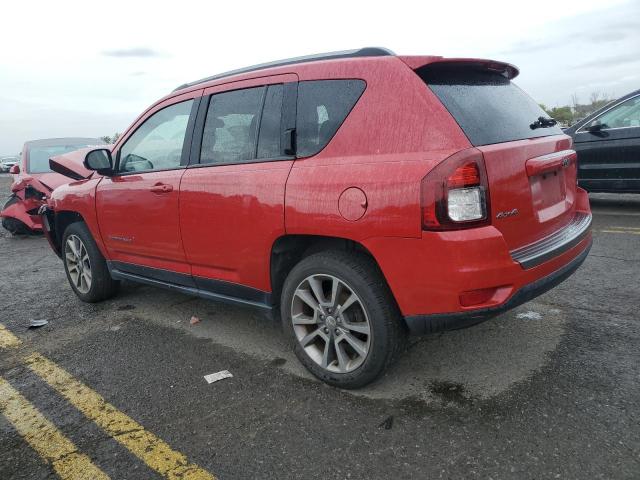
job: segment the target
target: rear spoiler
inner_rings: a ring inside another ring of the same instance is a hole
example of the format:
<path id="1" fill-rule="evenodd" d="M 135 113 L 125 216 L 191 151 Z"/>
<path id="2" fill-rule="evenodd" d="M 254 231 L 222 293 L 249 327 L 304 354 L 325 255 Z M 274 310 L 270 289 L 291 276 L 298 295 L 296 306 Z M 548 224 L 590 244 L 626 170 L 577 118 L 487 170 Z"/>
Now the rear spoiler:
<path id="1" fill-rule="evenodd" d="M 49 163 L 50 169 L 55 172 L 74 180 L 82 180 L 90 178 L 95 172 L 84 167 L 84 160 L 87 153 L 97 147 L 89 147 L 49 158 Z M 99 147 L 108 148 L 111 146 L 100 145 Z"/>
<path id="2" fill-rule="evenodd" d="M 509 63 L 486 59 L 462 58 L 447 58 L 439 56 L 399 56 L 398 58 L 406 64 L 413 70 L 415 70 L 432 65 L 439 67 L 444 67 L 448 66 L 455 67 L 466 67 L 497 72 L 510 80 L 516 77 L 519 73 L 519 69 L 515 66 Z"/>

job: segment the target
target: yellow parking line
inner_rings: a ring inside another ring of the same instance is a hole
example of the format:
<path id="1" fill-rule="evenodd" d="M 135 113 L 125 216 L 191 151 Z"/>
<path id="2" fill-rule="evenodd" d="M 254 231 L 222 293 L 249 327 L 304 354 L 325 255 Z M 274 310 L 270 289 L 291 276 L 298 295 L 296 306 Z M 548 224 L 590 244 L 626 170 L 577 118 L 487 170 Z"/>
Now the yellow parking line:
<path id="1" fill-rule="evenodd" d="M 89 480 L 108 480 L 109 478 L 105 473 L 92 463 L 89 457 L 78 452 L 77 447 L 67 438 L 26 399 L 5 380 L 0 377 L 0 411 L 11 423 L 18 432 L 29 444 L 46 462 L 51 463 L 58 476 L 63 479 L 76 480 L 84 479 Z"/>
<path id="2" fill-rule="evenodd" d="M 28 366 L 47 383 L 57 391 L 86 416 L 92 420 L 110 435 L 143 461 L 150 467 L 168 479 L 195 480 L 211 480 L 216 479 L 213 475 L 194 464 L 189 464 L 187 458 L 182 454 L 171 449 L 169 445 L 151 433 L 146 431 L 142 426 L 125 414 L 119 411 L 96 392 L 75 379 L 67 372 L 39 354 L 35 353 L 26 358 Z"/>
<path id="3" fill-rule="evenodd" d="M 612 230 L 604 229 L 600 232 L 607 233 L 627 234 L 638 235 L 640 235 L 640 231 L 636 231 L 616 230 Z"/>
<path id="4" fill-rule="evenodd" d="M 16 347 L 20 345 L 21 343 L 20 339 L 14 335 L 1 324 L 0 325 L 0 348 L 5 348 Z"/>
<path id="5" fill-rule="evenodd" d="M 610 229 L 617 230 L 634 231 L 640 231 L 640 227 L 634 227 L 616 226 L 610 226 L 605 228 Z"/>

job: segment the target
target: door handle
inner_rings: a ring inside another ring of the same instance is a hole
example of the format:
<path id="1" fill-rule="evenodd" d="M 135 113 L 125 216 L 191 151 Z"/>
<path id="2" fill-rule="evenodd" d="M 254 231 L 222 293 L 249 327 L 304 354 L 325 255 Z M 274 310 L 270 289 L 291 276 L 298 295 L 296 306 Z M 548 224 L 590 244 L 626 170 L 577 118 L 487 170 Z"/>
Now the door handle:
<path id="1" fill-rule="evenodd" d="M 172 191 L 173 190 L 173 186 L 168 184 L 158 183 L 150 187 L 150 191 L 154 193 L 167 193 Z"/>

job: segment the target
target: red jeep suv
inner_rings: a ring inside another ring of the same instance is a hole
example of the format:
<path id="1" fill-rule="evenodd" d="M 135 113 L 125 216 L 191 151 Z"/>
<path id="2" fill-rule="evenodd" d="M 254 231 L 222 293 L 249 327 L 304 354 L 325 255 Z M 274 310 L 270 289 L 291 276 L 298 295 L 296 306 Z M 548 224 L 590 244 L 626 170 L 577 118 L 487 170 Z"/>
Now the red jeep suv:
<path id="1" fill-rule="evenodd" d="M 120 280 L 130 280 L 279 313 L 299 360 L 316 376 L 330 384 L 347 388 L 361 387 L 378 377 L 399 351 L 407 332 L 426 333 L 470 326 L 529 300 L 569 277 L 585 259 L 591 244 L 591 217 L 587 194 L 576 186 L 576 157 L 571 140 L 512 80 L 519 72 L 514 66 L 491 60 L 429 56 L 397 56 L 385 49 L 365 49 L 299 58 L 237 70 L 183 85 L 147 109 L 111 148 L 80 151 L 50 159 L 52 168 L 76 180 L 55 190 L 42 212 L 47 238 L 63 261 L 70 286 L 83 301 L 97 302 L 115 294 Z"/>

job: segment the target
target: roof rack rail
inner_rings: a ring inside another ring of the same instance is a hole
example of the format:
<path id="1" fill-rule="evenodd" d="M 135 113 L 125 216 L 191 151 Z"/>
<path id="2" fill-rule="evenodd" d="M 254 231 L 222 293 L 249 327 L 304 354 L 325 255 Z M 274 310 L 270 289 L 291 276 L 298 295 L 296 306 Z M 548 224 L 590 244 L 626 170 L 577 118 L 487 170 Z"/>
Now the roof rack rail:
<path id="1" fill-rule="evenodd" d="M 325 60 L 348 58 L 366 57 L 387 56 L 392 56 L 396 54 L 389 49 L 378 47 L 364 47 L 366 48 L 325 53 L 297 57 L 270 62 L 255 65 L 222 73 L 201 79 L 196 81 L 183 84 L 173 90 L 174 92 L 189 87 L 210 81 L 230 76 L 259 70 L 268 68 Z"/>

